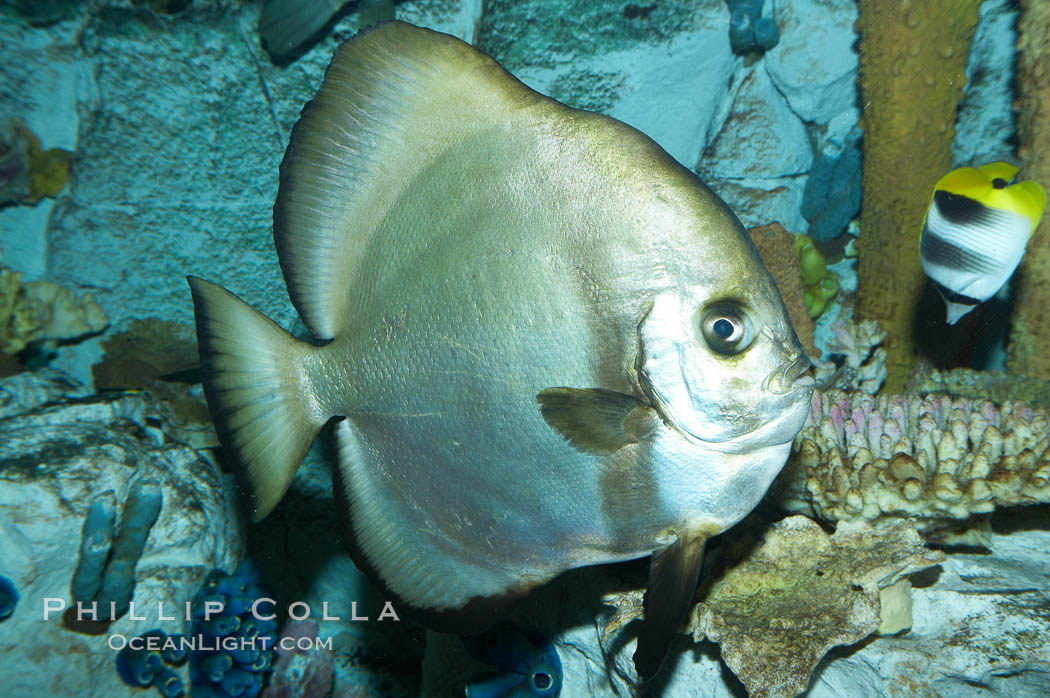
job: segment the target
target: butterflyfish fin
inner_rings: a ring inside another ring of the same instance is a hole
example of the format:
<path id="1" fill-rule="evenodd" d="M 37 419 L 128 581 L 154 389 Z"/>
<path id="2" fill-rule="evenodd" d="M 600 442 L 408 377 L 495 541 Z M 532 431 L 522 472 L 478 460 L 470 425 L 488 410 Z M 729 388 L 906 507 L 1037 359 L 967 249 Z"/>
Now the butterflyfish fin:
<path id="1" fill-rule="evenodd" d="M 674 542 L 652 554 L 649 582 L 644 601 L 644 621 L 638 637 L 637 648 L 633 657 L 639 678 L 643 681 L 650 679 L 658 672 L 676 635 L 678 634 L 691 605 L 697 587 L 707 535 L 695 532 L 680 532 Z"/>
<path id="2" fill-rule="evenodd" d="M 248 493 L 251 518 L 256 521 L 266 516 L 282 498 L 311 444 L 328 418 L 311 398 L 315 394 L 305 375 L 305 361 L 318 348 L 294 338 L 257 310 L 221 286 L 190 276 L 188 280 L 193 296 L 204 392 L 221 442 L 234 461 L 241 484 Z"/>
<path id="3" fill-rule="evenodd" d="M 323 84 L 294 127 L 280 170 L 279 187 L 274 207 L 274 241 L 291 299 L 307 327 L 319 338 L 333 338 L 346 320 L 349 282 L 371 240 L 397 202 L 421 196 L 419 188 L 429 186 L 428 172 L 448 149 L 481 133 L 501 132 L 520 108 L 545 98 L 524 86 L 494 61 L 455 37 L 395 21 L 361 32 L 340 47 L 327 70 Z"/>
<path id="4" fill-rule="evenodd" d="M 652 407 L 635 397 L 623 393 L 602 389 L 578 389 L 562 387 L 544 389 L 537 396 L 542 416 L 548 424 L 579 450 L 598 453 L 612 453 L 630 444 L 638 442 L 654 430 L 659 422 L 659 417 Z"/>
<path id="5" fill-rule="evenodd" d="M 1019 170 L 1017 166 L 1007 162 L 1001 161 L 997 161 L 980 166 L 978 169 L 988 177 L 988 179 L 994 182 L 997 178 L 1008 184 L 1011 182 Z"/>

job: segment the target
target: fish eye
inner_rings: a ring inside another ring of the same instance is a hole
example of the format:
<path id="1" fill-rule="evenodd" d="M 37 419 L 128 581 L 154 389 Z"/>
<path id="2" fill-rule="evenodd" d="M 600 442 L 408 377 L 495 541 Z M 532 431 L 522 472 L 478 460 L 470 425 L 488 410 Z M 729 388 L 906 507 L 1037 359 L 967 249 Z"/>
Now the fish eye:
<path id="1" fill-rule="evenodd" d="M 749 319 L 744 311 L 733 304 L 725 302 L 712 304 L 705 310 L 701 318 L 701 330 L 704 340 L 714 352 L 724 355 L 732 355 L 740 353 L 750 345 L 754 336 Z"/>

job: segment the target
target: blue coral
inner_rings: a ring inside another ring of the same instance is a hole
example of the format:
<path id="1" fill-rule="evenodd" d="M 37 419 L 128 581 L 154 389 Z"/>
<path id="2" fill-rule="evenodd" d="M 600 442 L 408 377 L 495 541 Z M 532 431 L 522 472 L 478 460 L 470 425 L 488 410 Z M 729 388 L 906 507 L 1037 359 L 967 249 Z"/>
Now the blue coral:
<path id="1" fill-rule="evenodd" d="M 20 597 L 14 584 L 7 576 L 0 575 L 0 622 L 8 619 L 14 612 Z"/>
<path id="2" fill-rule="evenodd" d="M 252 564 L 245 561 L 230 575 L 216 569 L 209 575 L 194 601 L 191 635 L 204 639 L 202 648 L 190 653 L 191 694 L 196 698 L 215 696 L 225 698 L 242 696 L 252 698 L 260 693 L 266 675 L 271 669 L 275 641 L 276 621 L 263 620 L 252 615 L 252 605 L 256 599 L 268 597 L 267 592 L 260 586 L 258 573 Z M 205 602 L 220 602 L 224 606 L 221 612 L 205 619 Z M 227 638 L 236 638 L 236 646 L 229 650 L 219 645 Z"/>
<path id="3" fill-rule="evenodd" d="M 774 21 L 768 17 L 762 17 L 763 0 L 726 0 L 730 13 L 730 24 L 729 37 L 732 50 L 737 54 L 762 53 L 771 49 L 779 42 L 779 31 Z"/>
<path id="4" fill-rule="evenodd" d="M 551 643 L 538 635 L 521 629 L 508 622 L 504 622 L 484 633 L 463 639 L 465 646 L 474 658 L 498 668 L 500 673 L 489 673 L 476 677 L 467 685 L 465 693 L 468 698 L 556 698 L 560 693 L 562 685 L 562 667 L 556 650 Z"/>

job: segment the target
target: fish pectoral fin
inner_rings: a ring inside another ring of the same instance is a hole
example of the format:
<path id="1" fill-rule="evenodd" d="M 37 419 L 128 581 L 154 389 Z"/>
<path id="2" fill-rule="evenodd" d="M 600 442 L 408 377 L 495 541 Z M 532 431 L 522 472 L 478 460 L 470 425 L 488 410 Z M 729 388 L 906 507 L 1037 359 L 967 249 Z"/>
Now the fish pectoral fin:
<path id="1" fill-rule="evenodd" d="M 579 450 L 603 453 L 610 453 L 630 444 L 639 442 L 659 425 L 659 416 L 651 406 L 631 395 L 598 388 L 582 389 L 555 387 L 543 390 L 537 396 L 542 416 L 548 424 Z"/>
<path id="2" fill-rule="evenodd" d="M 644 622 L 638 637 L 637 648 L 633 658 L 639 678 L 644 681 L 650 679 L 658 672 L 675 637 L 678 633 L 690 607 L 697 586 L 707 534 L 695 533 L 679 533 L 674 542 L 652 554 L 649 582 L 644 601 Z"/>

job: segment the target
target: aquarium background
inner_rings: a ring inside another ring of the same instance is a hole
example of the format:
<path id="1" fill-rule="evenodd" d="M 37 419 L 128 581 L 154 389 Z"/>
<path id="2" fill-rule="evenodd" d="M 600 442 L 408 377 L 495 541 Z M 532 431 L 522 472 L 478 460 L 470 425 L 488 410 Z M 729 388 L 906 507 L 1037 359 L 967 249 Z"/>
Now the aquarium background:
<path id="1" fill-rule="evenodd" d="M 277 511 L 259 525 L 247 523 L 201 397 L 187 273 L 221 283 L 297 334 L 306 334 L 287 297 L 271 238 L 272 207 L 288 135 L 338 45 L 383 14 L 462 37 L 490 54 L 527 85 L 570 105 L 611 115 L 645 132 L 722 196 L 752 234 L 826 387 L 767 506 L 727 536 L 711 579 L 750 559 L 760 570 L 739 584 L 774 600 L 734 616 L 711 585 L 653 690 L 662 696 L 1050 694 L 1050 518 L 1050 467 L 1047 224 L 1038 229 L 1013 283 L 952 327 L 918 263 L 918 236 L 935 182 L 954 167 L 1005 159 L 1021 166 L 1021 177 L 1050 185 L 1046 162 L 1050 10 L 1040 1 L 793 0 L 626 3 L 577 0 L 423 0 L 316 4 L 320 29 L 301 44 L 275 54 L 260 38 L 260 3 L 231 0 L 1 0 L 0 10 L 0 533 L 0 659 L 0 690 L 6 695 L 178 695 L 363 696 L 458 695 L 476 674 L 513 671 L 481 659 L 459 640 L 379 617 L 384 601 L 344 555 L 330 485 L 331 448 L 321 439 Z M 605 595 L 625 625 L 646 578 L 644 565 L 573 571 L 532 595 L 515 620 L 557 648 L 562 696 L 630 695 L 632 634 L 610 621 Z M 158 619 L 158 602 L 177 610 L 211 592 L 229 598 L 264 589 L 278 601 L 277 636 L 333 639 L 300 652 L 224 659 L 130 656 L 107 646 L 113 634 L 194 633 L 198 618 Z M 135 601 L 147 618 L 97 627 L 45 614 L 45 599 Z M 309 603 L 310 619 L 288 621 L 288 605 Z M 784 513 L 816 518 L 826 530 L 810 529 Z M 146 672 L 151 688 L 128 686 L 134 671 Z M 324 620 L 322 601 L 342 620 Z"/>

